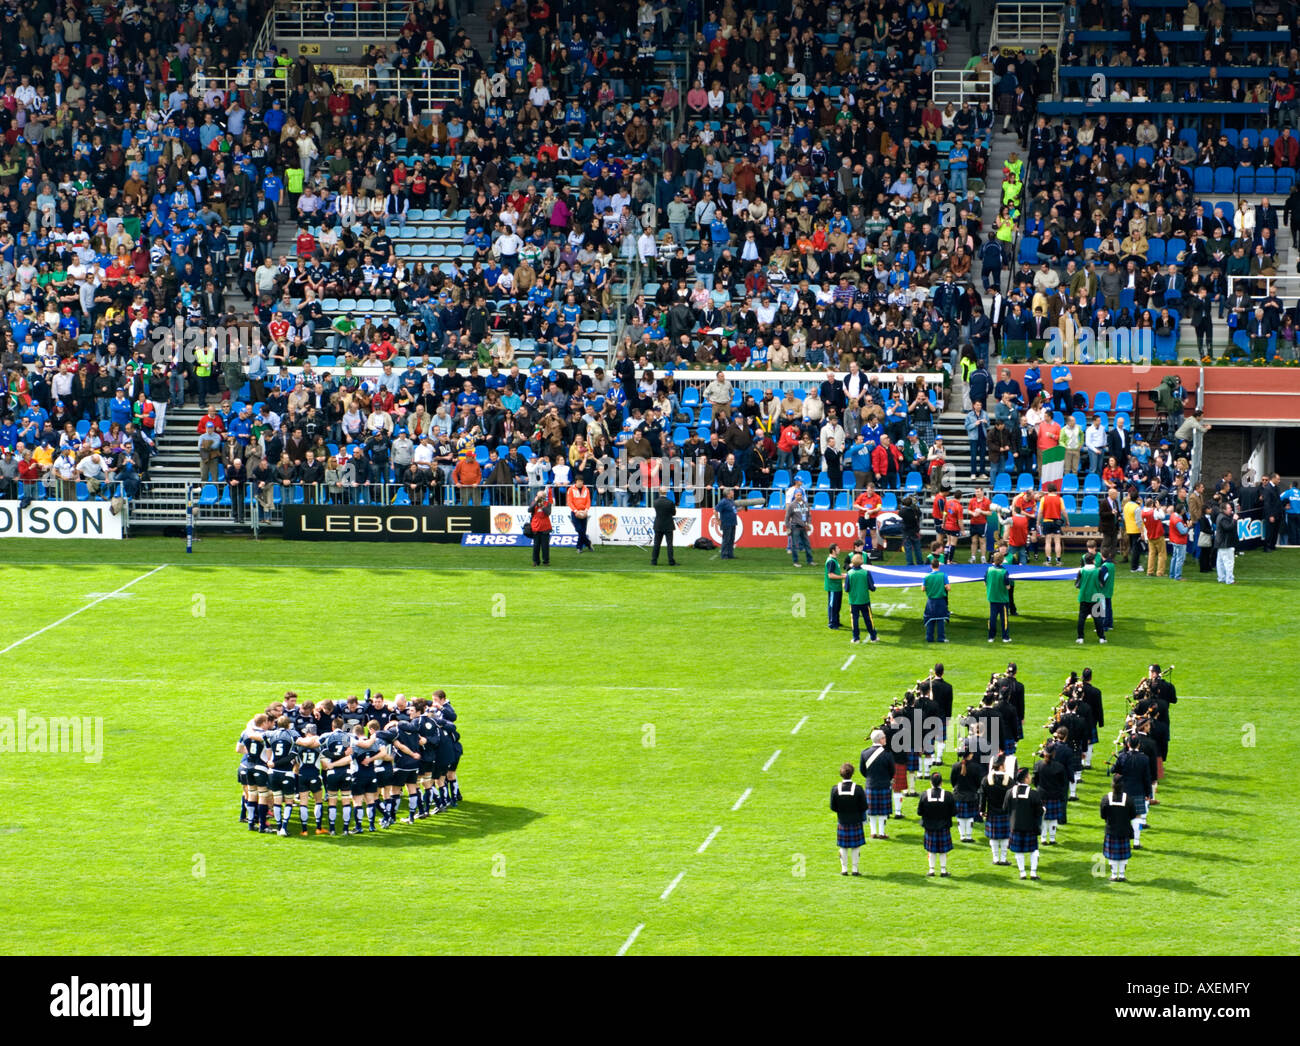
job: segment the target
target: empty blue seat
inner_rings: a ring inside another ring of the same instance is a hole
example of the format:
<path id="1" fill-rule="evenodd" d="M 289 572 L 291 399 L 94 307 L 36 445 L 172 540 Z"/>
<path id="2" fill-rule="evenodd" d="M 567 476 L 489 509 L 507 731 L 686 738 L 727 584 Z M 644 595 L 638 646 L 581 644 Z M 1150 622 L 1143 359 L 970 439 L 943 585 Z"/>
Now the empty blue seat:
<path id="1" fill-rule="evenodd" d="M 1061 489 L 1063 493 L 1073 494 L 1079 492 L 1079 482 L 1076 474 L 1071 473 L 1063 477 L 1062 485 Z"/>
<path id="2" fill-rule="evenodd" d="M 907 475 L 905 480 L 904 489 L 910 493 L 919 493 L 923 487 L 923 480 L 920 472 L 916 471 L 910 471 Z"/>
<path id="3" fill-rule="evenodd" d="M 218 503 L 220 499 L 220 495 L 217 486 L 211 482 L 203 485 L 199 500 L 199 505 L 214 505 Z"/>
<path id="4" fill-rule="evenodd" d="M 882 496 L 882 509 L 889 511 L 896 511 L 898 507 L 897 497 L 895 493 L 891 491 L 885 492 Z"/>
<path id="5" fill-rule="evenodd" d="M 1026 236 L 1022 238 L 1019 251 L 1019 258 L 1022 263 L 1033 265 L 1038 264 L 1039 260 L 1038 254 L 1039 238 Z"/>
<path id="6" fill-rule="evenodd" d="M 1094 411 L 1103 412 L 1109 412 L 1112 408 L 1112 403 L 1110 393 L 1104 390 L 1098 392 L 1093 400 L 1092 407 Z"/>
<path id="7" fill-rule="evenodd" d="M 1083 489 L 1085 494 L 1099 494 L 1101 491 L 1101 477 L 1095 473 L 1089 473 L 1085 478 Z"/>
<path id="8" fill-rule="evenodd" d="M 1099 499 L 1096 494 L 1084 496 L 1082 504 L 1082 512 L 1086 514 L 1097 514 L 1099 511 Z"/>
<path id="9" fill-rule="evenodd" d="M 831 508 L 830 494 L 824 490 L 820 490 L 814 495 L 813 506 L 814 509 L 827 510 Z"/>
<path id="10" fill-rule="evenodd" d="M 1064 494 L 1062 498 L 1063 506 L 1068 515 L 1077 512 L 1077 504 L 1075 494 Z"/>
<path id="11" fill-rule="evenodd" d="M 1011 476 L 1007 473 L 1000 473 L 995 477 L 992 489 L 996 492 L 1010 492 L 1011 488 Z"/>
<path id="12" fill-rule="evenodd" d="M 772 483 L 774 488 L 783 490 L 789 487 L 790 481 L 790 472 L 786 469 L 779 469 L 774 472 Z"/>
<path id="13" fill-rule="evenodd" d="M 1021 473 L 1017 476 L 1016 487 L 1016 491 L 1021 492 L 1030 491 L 1034 489 L 1034 479 L 1031 473 Z"/>
<path id="14" fill-rule="evenodd" d="M 991 500 L 992 504 L 996 505 L 1004 509 L 1009 509 L 1010 503 L 1007 493 L 997 493 L 992 496 Z"/>
<path id="15" fill-rule="evenodd" d="M 1218 193 L 1230 193 L 1234 191 L 1235 185 L 1235 167 L 1216 167 L 1214 175 L 1213 192 Z"/>
<path id="16" fill-rule="evenodd" d="M 779 491 L 775 491 L 769 496 L 768 505 L 768 509 L 784 509 L 784 494 Z"/>
<path id="17" fill-rule="evenodd" d="M 1202 165 L 1194 168 L 1193 173 L 1193 187 L 1196 194 L 1206 194 L 1214 191 L 1214 169 L 1207 165 Z"/>
<path id="18" fill-rule="evenodd" d="M 1127 391 L 1122 391 L 1117 394 L 1114 410 L 1118 413 L 1127 413 L 1133 411 L 1133 403 L 1132 394 Z"/>

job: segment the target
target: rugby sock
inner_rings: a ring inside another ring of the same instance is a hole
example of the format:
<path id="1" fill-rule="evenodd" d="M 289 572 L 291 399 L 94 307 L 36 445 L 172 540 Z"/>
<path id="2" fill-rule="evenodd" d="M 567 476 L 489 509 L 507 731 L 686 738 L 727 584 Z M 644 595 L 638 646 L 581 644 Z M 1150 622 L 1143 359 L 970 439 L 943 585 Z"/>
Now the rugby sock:
<path id="1" fill-rule="evenodd" d="M 1023 876 L 1025 872 L 1025 859 L 1023 853 L 1015 853 L 1015 858 L 1018 869 Z"/>
<path id="2" fill-rule="evenodd" d="M 448 787 L 444 782 L 439 788 L 440 797 L 443 804 L 449 803 Z"/>
<path id="3" fill-rule="evenodd" d="M 338 809 L 335 805 L 328 808 L 328 820 L 331 833 L 333 832 L 336 826 Z"/>
<path id="4" fill-rule="evenodd" d="M 366 812 L 369 822 L 369 827 L 373 830 L 375 823 L 376 812 L 374 803 L 367 803 L 366 808 Z"/>
<path id="5" fill-rule="evenodd" d="M 309 818 L 309 812 L 306 804 L 301 804 L 298 808 L 300 816 L 300 824 L 305 831 L 307 829 Z"/>
<path id="6" fill-rule="evenodd" d="M 250 811 L 250 803 L 245 797 L 241 797 L 241 806 L 240 821 L 247 821 Z"/>
<path id="7" fill-rule="evenodd" d="M 276 803 L 273 810 L 275 824 L 279 827 L 282 823 L 282 804 Z"/>
<path id="8" fill-rule="evenodd" d="M 322 817 L 323 807 L 321 802 L 316 802 L 314 805 L 314 819 L 318 830 L 322 824 Z"/>
<path id="9" fill-rule="evenodd" d="M 259 804 L 254 804 L 251 816 L 249 822 L 249 831 L 256 831 L 263 816 L 263 807 Z"/>
<path id="10" fill-rule="evenodd" d="M 848 849 L 841 847 L 837 849 L 840 857 L 841 869 L 842 874 L 848 871 Z"/>
<path id="11" fill-rule="evenodd" d="M 426 786 L 423 790 L 422 794 L 424 807 L 427 809 L 431 806 L 433 799 L 433 790 L 431 786 Z"/>
<path id="12" fill-rule="evenodd" d="M 348 830 L 351 818 L 351 806 L 345 805 L 342 809 L 342 825 L 345 832 Z M 330 822 L 333 826 L 333 821 Z"/>
<path id="13" fill-rule="evenodd" d="M 1133 841 L 1135 846 L 1140 846 L 1140 838 L 1142 827 L 1141 820 L 1140 818 L 1136 818 L 1131 821 L 1134 833 L 1134 839 Z"/>

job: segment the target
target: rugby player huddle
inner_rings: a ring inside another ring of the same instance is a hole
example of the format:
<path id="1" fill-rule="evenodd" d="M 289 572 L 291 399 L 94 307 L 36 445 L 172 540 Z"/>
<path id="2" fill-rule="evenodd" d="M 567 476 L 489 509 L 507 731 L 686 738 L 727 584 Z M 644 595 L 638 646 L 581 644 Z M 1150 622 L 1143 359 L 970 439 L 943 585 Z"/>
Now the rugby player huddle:
<path id="1" fill-rule="evenodd" d="M 293 691 L 251 719 L 236 747 L 242 758 L 237 776 L 243 789 L 240 819 L 253 831 L 289 836 L 295 805 L 300 814 L 301 835 L 307 836 L 313 819 L 316 834 L 362 834 L 365 824 L 374 833 L 378 813 L 381 829 L 396 825 L 403 792 L 407 797 L 407 824 L 456 806 L 461 799 L 456 772 L 462 751 L 455 712 L 442 689 L 409 703 L 400 693 L 389 706 L 381 693 L 372 697 L 367 689 L 364 702 L 353 695 L 337 707 L 332 700 L 299 703 Z M 328 828 L 323 818 L 328 809 Z"/>

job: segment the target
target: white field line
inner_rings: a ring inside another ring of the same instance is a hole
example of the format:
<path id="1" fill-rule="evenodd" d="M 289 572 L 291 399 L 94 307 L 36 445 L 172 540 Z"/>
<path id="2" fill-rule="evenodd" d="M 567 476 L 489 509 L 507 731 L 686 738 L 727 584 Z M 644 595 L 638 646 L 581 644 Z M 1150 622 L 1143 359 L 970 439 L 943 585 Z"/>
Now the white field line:
<path id="1" fill-rule="evenodd" d="M 752 788 L 746 788 L 745 790 L 733 806 L 731 811 L 735 812 L 739 810 L 742 805 L 752 792 Z"/>
<path id="2" fill-rule="evenodd" d="M 618 950 L 616 956 L 624 956 L 646 925 L 642 923 L 637 925 L 623 944 Z"/>
<path id="3" fill-rule="evenodd" d="M 674 878 L 661 895 L 660 900 L 662 901 L 667 900 L 670 895 L 684 877 L 685 871 L 682 871 Z"/>
<path id="4" fill-rule="evenodd" d="M 33 639 L 88 610 L 107 599 L 115 597 L 137 583 L 165 568 L 168 564 L 162 564 L 128 582 L 112 592 L 102 594 L 84 606 L 0 650 L 0 654 L 4 654 Z"/>
<path id="5" fill-rule="evenodd" d="M 794 727 L 791 732 L 792 735 L 796 735 L 804 724 L 808 721 L 809 716 L 804 716 Z"/>
<path id="6" fill-rule="evenodd" d="M 824 700 L 827 694 L 829 693 L 833 686 L 833 682 L 827 684 L 825 688 L 821 691 L 818 697 L 818 701 Z"/>
<path id="7" fill-rule="evenodd" d="M 841 671 L 844 671 L 848 669 L 855 659 L 856 654 L 850 654 L 848 658 L 841 668 Z"/>
<path id="8" fill-rule="evenodd" d="M 762 768 L 762 772 L 767 772 L 775 762 L 781 753 L 781 749 L 777 749 Z"/>
<path id="9" fill-rule="evenodd" d="M 714 828 L 699 847 L 697 850 L 697 854 L 702 854 L 721 831 L 721 826 L 719 825 Z"/>

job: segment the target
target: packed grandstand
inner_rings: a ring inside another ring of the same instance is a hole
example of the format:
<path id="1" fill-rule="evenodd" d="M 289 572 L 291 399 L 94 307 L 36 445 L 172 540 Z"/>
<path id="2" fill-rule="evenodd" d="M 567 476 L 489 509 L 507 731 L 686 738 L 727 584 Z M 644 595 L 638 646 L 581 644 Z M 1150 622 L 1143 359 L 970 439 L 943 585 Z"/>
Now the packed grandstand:
<path id="1" fill-rule="evenodd" d="M 1284 274 L 1299 214 L 1295 3 L 1092 1 L 1086 4 L 802 3 L 555 3 L 268 4 L 192 2 L 6 11 L 0 262 L 8 413 L 0 421 L 0 495 L 32 501 L 123 497 L 139 521 L 174 522 L 188 495 L 209 523 L 275 522 L 286 503 L 522 505 L 583 475 L 600 505 L 645 504 L 624 482 L 599 483 L 619 460 L 658 461 L 681 507 L 710 504 L 728 487 L 776 510 L 797 478 L 819 509 L 848 510 L 871 482 L 891 509 L 908 495 L 985 486 L 997 500 L 1042 485 L 1045 453 L 1064 447 L 1066 507 L 1086 522 L 1109 486 L 1185 502 L 1199 474 L 1205 370 L 1227 364 L 1294 365 L 1299 311 Z M 1094 335 L 1111 329 L 1132 337 L 1122 350 Z"/>

